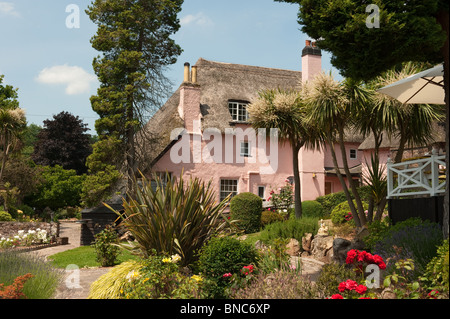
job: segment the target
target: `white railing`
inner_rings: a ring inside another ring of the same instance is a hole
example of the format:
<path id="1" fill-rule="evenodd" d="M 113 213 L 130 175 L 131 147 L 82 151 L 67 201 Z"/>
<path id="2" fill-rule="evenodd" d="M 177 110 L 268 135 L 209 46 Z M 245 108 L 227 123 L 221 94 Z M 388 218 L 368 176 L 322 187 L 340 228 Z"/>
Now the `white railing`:
<path id="1" fill-rule="evenodd" d="M 446 182 L 445 178 L 446 170 L 445 155 L 438 156 L 434 151 L 430 157 L 393 164 L 389 158 L 387 168 L 387 197 L 390 198 L 404 196 L 424 195 L 435 196 L 445 193 L 446 186 Z"/>

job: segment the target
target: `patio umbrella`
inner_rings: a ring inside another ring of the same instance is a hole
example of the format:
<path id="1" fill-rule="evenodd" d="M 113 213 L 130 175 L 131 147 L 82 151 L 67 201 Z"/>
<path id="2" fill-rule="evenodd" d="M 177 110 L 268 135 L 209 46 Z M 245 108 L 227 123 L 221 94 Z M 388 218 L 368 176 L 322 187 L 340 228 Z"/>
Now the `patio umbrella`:
<path id="1" fill-rule="evenodd" d="M 401 102 L 407 104 L 445 104 L 444 77 L 443 63 L 432 68 L 416 74 L 402 80 L 401 80 L 377 90 L 378 92 L 383 93 L 397 99 Z"/>

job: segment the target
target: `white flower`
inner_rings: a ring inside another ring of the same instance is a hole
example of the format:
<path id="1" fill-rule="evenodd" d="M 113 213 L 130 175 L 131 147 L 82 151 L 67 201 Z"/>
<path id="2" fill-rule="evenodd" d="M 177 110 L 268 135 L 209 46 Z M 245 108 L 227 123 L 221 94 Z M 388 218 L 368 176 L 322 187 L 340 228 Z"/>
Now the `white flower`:
<path id="1" fill-rule="evenodd" d="M 171 261 L 174 263 L 176 263 L 181 260 L 181 257 L 177 254 L 171 256 Z"/>

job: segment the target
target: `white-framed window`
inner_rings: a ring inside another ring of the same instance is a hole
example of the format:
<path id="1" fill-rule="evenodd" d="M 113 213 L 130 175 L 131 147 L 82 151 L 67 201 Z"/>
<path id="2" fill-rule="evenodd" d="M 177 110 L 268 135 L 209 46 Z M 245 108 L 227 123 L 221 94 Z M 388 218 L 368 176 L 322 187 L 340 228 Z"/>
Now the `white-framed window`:
<path id="1" fill-rule="evenodd" d="M 258 186 L 258 196 L 264 200 L 265 200 L 265 186 Z"/>
<path id="2" fill-rule="evenodd" d="M 232 119 L 233 121 L 242 122 L 248 122 L 249 116 L 246 108 L 248 104 L 249 103 L 241 102 L 236 102 L 230 101 L 228 104 L 230 115 L 231 113 Z"/>
<path id="3" fill-rule="evenodd" d="M 357 150 L 355 149 L 350 149 L 349 152 L 350 159 L 357 159 Z"/>
<path id="4" fill-rule="evenodd" d="M 231 198 L 230 199 L 238 194 L 237 189 L 238 184 L 238 180 L 232 179 L 221 179 L 220 184 L 220 201 L 223 201 L 230 194 L 231 194 Z"/>
<path id="5" fill-rule="evenodd" d="M 246 141 L 245 142 L 241 142 L 240 149 L 240 156 L 245 157 L 250 157 L 251 155 L 251 143 Z"/>

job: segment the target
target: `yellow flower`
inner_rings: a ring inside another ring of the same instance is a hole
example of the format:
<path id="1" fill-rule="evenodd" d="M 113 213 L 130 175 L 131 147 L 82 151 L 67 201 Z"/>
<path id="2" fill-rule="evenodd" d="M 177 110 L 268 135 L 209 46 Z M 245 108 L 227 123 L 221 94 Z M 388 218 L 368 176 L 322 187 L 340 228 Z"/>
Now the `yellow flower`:
<path id="1" fill-rule="evenodd" d="M 202 277 L 197 275 L 194 275 L 190 278 L 192 279 L 198 282 L 204 281 L 203 280 L 203 278 Z"/>
<path id="2" fill-rule="evenodd" d="M 147 282 L 149 279 L 150 278 L 146 278 L 141 282 L 143 283 Z"/>
<path id="3" fill-rule="evenodd" d="M 163 258 L 162 261 L 164 263 L 168 263 L 172 262 L 171 258 Z"/>

